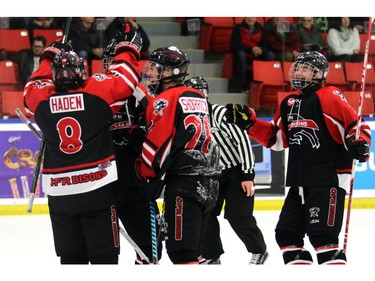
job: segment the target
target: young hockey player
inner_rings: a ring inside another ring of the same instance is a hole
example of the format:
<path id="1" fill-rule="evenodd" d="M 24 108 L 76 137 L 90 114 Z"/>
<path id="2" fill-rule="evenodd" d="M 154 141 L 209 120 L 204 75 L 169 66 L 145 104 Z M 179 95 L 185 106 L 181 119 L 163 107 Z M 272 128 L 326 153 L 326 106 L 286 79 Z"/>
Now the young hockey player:
<path id="1" fill-rule="evenodd" d="M 139 80 L 137 69 L 142 44 L 139 36 L 127 25 L 116 48 L 113 71 L 107 75 L 99 74 L 87 78 L 83 60 L 71 49 L 70 45 L 56 42 L 42 53 L 40 67 L 33 73 L 25 88 L 25 106 L 27 111 L 41 129 L 46 145 L 42 173 L 42 182 L 43 190 L 48 196 L 48 203 L 52 225 L 56 253 L 60 258 L 61 264 L 117 264 L 120 245 L 119 238 L 118 221 L 111 187 L 111 183 L 117 180 L 117 171 L 111 133 L 108 126 L 113 117 L 127 98 L 131 96 Z"/>
<path id="2" fill-rule="evenodd" d="M 296 90 L 284 99 L 278 107 L 272 122 L 267 122 L 257 119 L 254 112 L 246 106 L 228 104 L 228 119 L 246 129 L 250 136 L 265 146 L 275 150 L 289 148 L 286 187 L 290 187 L 276 227 L 276 240 L 282 252 L 285 264 L 309 264 L 313 263 L 312 255 L 304 248 L 304 235 L 308 234 L 309 240 L 317 253 L 317 263 L 322 264 L 346 264 L 346 254 L 339 248 L 339 236 L 343 223 L 345 194 L 349 191 L 353 159 L 358 159 L 360 163 L 369 160 L 369 149 L 371 138 L 369 126 L 362 120 L 359 130 L 359 138 L 355 139 L 358 115 L 347 102 L 338 88 L 324 85 L 329 69 L 328 61 L 321 53 L 314 51 L 300 53 L 291 67 L 289 73 L 292 87 Z"/>

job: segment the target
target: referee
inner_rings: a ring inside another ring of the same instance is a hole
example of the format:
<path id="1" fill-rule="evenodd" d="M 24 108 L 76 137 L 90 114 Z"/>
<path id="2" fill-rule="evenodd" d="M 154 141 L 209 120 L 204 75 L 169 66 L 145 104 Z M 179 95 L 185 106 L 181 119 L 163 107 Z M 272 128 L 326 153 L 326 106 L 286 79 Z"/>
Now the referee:
<path id="1" fill-rule="evenodd" d="M 256 219 L 253 215 L 255 190 L 254 185 L 254 158 L 249 137 L 246 133 L 237 126 L 226 122 L 224 116 L 226 109 L 223 105 L 213 104 L 208 102 L 210 113 L 210 124 L 214 131 L 212 133 L 213 141 L 219 145 L 220 149 L 220 164 L 222 168 L 222 172 L 219 181 L 219 195 L 214 209 L 210 215 L 206 232 L 202 240 L 200 249 L 201 253 L 200 264 L 221 264 L 220 257 L 224 252 L 220 236 L 220 226 L 217 218 L 220 214 L 225 201 L 224 218 L 228 220 L 232 228 L 244 244 L 248 252 L 253 254 L 249 264 L 263 264 L 269 255 L 266 249 L 266 245 L 261 231 L 257 225 Z M 185 85 L 200 90 L 208 99 L 208 85 L 204 78 L 200 77 L 193 77 L 185 82 Z"/>

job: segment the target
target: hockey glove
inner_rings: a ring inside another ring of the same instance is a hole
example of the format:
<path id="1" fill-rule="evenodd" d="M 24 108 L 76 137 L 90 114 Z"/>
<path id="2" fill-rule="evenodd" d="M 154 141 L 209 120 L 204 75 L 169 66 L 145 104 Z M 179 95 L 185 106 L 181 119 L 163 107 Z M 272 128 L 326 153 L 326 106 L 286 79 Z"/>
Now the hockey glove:
<path id="1" fill-rule="evenodd" d="M 348 150 L 351 155 L 353 159 L 357 159 L 361 163 L 368 161 L 370 154 L 370 147 L 368 142 L 362 138 L 356 139 L 355 141 L 354 137 L 352 137 L 348 139 L 347 144 Z"/>
<path id="2" fill-rule="evenodd" d="M 40 57 L 40 63 L 43 59 L 47 58 L 48 59 L 53 60 L 55 56 L 61 52 L 73 51 L 71 50 L 73 50 L 71 45 L 68 43 L 62 43 L 59 41 L 55 41 L 49 45 L 42 53 Z"/>
<path id="3" fill-rule="evenodd" d="M 226 107 L 227 111 L 225 115 L 227 122 L 236 124 L 237 125 L 243 130 L 247 130 L 251 127 L 252 127 L 256 120 L 256 114 L 254 110 L 245 105 L 235 104 L 227 104 Z"/>
<path id="4" fill-rule="evenodd" d="M 126 22 L 124 27 L 124 31 L 117 34 L 116 37 L 118 42 L 120 42 L 116 45 L 116 49 L 115 53 L 116 55 L 120 53 L 125 51 L 129 51 L 132 52 L 136 57 L 138 61 L 140 57 L 140 51 L 143 45 L 142 44 L 142 40 L 141 35 L 137 32 L 136 32 L 134 28 L 130 22 Z"/>
<path id="5" fill-rule="evenodd" d="M 141 125 L 135 124 L 137 125 L 132 126 L 130 130 L 130 134 L 129 139 L 128 141 L 130 146 L 136 151 L 140 151 L 142 150 L 142 146 L 145 139 L 146 131 L 146 127 Z"/>
<path id="6" fill-rule="evenodd" d="M 53 60 L 54 57 L 58 54 L 62 52 L 66 52 L 71 51 L 73 50 L 72 46 L 68 43 L 61 43 L 60 41 L 56 41 L 54 42 L 46 48 L 44 50 L 41 56 L 40 57 L 39 61 L 42 62 L 42 60 L 47 59 Z"/>

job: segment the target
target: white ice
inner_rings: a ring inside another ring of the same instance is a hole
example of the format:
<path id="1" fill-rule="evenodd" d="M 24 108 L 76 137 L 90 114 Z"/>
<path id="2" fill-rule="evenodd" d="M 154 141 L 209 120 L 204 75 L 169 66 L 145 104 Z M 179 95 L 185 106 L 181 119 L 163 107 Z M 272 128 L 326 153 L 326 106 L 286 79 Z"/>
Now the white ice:
<path id="1" fill-rule="evenodd" d="M 33 280 L 89 280 L 108 280 L 114 278 L 121 280 L 148 280 L 148 278 L 166 280 L 189 280 L 194 281 L 211 279 L 216 280 L 240 281 L 247 280 L 261 281 L 266 280 L 305 280 L 324 281 L 329 279 L 354 281 L 375 280 L 375 242 L 375 209 L 364 210 L 352 209 L 350 219 L 347 247 L 348 264 L 344 266 L 284 266 L 282 260 L 281 253 L 274 239 L 274 230 L 278 217 L 279 211 L 255 211 L 254 213 L 265 238 L 270 256 L 265 265 L 261 266 L 248 266 L 251 256 L 231 228 L 228 222 L 220 215 L 221 235 L 225 252 L 221 257 L 222 265 L 192 266 L 172 266 L 164 247 L 162 260 L 158 266 L 134 266 L 134 251 L 125 239 L 121 236 L 121 251 L 119 265 L 115 266 L 61 266 L 55 254 L 54 249 L 51 225 L 48 215 L 0 216 L 0 276 L 1 280 L 21 280 L 25 278 Z M 308 240 L 305 238 L 306 248 L 310 250 L 315 260 L 315 254 Z M 345 219 L 344 221 L 340 246 L 343 246 L 343 236 L 345 229 Z M 6 279 L 5 275 L 11 277 Z"/>

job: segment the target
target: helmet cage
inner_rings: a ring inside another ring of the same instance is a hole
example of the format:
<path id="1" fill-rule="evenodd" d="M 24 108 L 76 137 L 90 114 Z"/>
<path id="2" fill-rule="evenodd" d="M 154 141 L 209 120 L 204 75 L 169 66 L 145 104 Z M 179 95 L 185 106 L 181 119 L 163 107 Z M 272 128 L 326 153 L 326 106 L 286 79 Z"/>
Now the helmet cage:
<path id="1" fill-rule="evenodd" d="M 310 63 L 300 60 L 296 60 L 292 65 L 289 71 L 289 78 L 291 82 L 292 87 L 297 90 L 301 90 L 313 84 L 322 84 L 325 80 L 324 72 Z"/>
<path id="2" fill-rule="evenodd" d="M 149 92 L 154 95 L 157 95 L 158 93 L 157 91 L 159 86 L 164 68 L 164 66 L 155 62 L 151 61 L 147 61 L 144 66 L 141 75 L 141 79 L 143 83 L 147 86 Z"/>
<path id="3" fill-rule="evenodd" d="M 116 38 L 112 38 L 109 43 L 106 47 L 103 52 L 103 58 L 102 60 L 104 72 L 107 72 L 114 59 L 115 55 L 117 40 Z"/>

